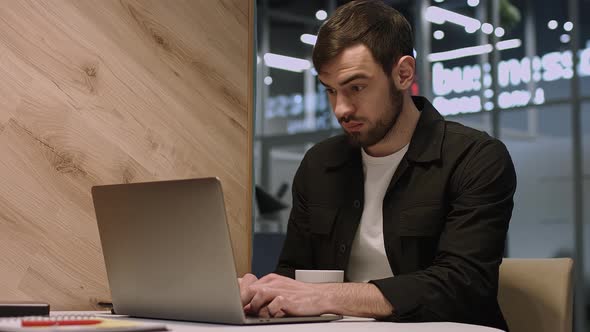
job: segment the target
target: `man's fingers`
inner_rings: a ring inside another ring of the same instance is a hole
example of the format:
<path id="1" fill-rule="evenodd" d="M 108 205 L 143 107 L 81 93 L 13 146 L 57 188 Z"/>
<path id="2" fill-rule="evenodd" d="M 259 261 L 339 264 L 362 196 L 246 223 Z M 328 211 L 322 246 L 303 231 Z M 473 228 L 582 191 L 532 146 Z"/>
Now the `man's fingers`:
<path id="1" fill-rule="evenodd" d="M 267 306 L 261 308 L 259 312 L 258 311 L 258 316 L 264 318 L 268 318 L 272 317 L 269 311 Z"/>
<path id="2" fill-rule="evenodd" d="M 273 300 L 275 296 L 274 296 L 272 291 L 265 287 L 263 288 L 259 288 L 255 289 L 255 293 L 250 302 L 250 310 L 253 312 L 258 312 L 264 307 L 271 301 Z"/>
<path id="3" fill-rule="evenodd" d="M 249 286 L 258 280 L 255 275 L 249 274 L 245 274 L 242 278 L 238 278 L 240 293 L 241 301 L 243 306 L 247 305 L 251 300 L 255 293 L 253 289 Z"/>
<path id="4" fill-rule="evenodd" d="M 253 290 L 248 286 L 242 286 L 244 287 L 240 287 L 240 293 L 241 301 L 243 306 L 247 305 L 255 294 Z"/>
<path id="5" fill-rule="evenodd" d="M 285 300 L 283 296 L 277 296 L 270 302 L 266 308 L 268 308 L 268 311 L 271 317 L 281 317 L 285 316 L 284 306 L 286 305 Z"/>

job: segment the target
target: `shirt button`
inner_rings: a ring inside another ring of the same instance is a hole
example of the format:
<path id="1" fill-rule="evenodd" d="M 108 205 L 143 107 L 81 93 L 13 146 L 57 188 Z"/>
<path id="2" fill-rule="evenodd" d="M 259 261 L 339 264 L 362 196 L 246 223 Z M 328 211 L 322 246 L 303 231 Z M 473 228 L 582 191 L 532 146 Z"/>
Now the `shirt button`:
<path id="1" fill-rule="evenodd" d="M 345 244 L 341 244 L 339 247 L 339 251 L 342 255 L 343 254 L 346 252 L 346 246 Z"/>
<path id="2" fill-rule="evenodd" d="M 360 208 L 360 200 L 354 200 L 353 204 L 354 208 Z"/>

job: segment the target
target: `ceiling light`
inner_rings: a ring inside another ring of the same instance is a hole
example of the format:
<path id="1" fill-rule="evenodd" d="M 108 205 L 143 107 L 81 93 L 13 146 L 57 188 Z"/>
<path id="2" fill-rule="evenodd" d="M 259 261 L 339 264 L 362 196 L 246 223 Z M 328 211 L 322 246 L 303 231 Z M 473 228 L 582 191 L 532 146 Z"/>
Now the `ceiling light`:
<path id="1" fill-rule="evenodd" d="M 556 20 L 550 20 L 548 23 L 548 28 L 552 30 L 556 29 L 558 26 L 558 24 Z"/>
<path id="2" fill-rule="evenodd" d="M 271 85 L 273 81 L 272 77 L 268 76 L 267 75 L 264 79 L 264 83 L 267 85 Z"/>
<path id="3" fill-rule="evenodd" d="M 573 29 L 573 23 L 568 21 L 569 22 L 565 22 L 563 26 L 564 30 L 569 32 L 570 31 Z"/>
<path id="4" fill-rule="evenodd" d="M 505 30 L 501 27 L 497 27 L 495 30 L 495 35 L 500 38 L 504 36 L 505 32 Z"/>
<path id="5" fill-rule="evenodd" d="M 434 30 L 433 36 L 436 40 L 440 40 L 444 38 L 444 32 L 440 30 L 436 30 L 435 32 Z"/>
<path id="6" fill-rule="evenodd" d="M 467 0 L 467 4 L 471 7 L 475 7 L 479 5 L 479 0 Z"/>

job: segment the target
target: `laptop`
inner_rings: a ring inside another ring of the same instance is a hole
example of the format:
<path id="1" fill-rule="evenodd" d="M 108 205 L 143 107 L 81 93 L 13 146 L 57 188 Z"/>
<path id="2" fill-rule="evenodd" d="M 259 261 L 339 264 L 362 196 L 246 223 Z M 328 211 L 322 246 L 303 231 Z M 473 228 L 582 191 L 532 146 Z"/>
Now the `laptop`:
<path id="1" fill-rule="evenodd" d="M 138 317 L 232 324 L 257 324 L 332 321 L 343 317 L 335 315 L 273 318 L 245 317 L 241 301 L 221 184 L 218 178 L 195 179 L 95 186 L 91 190 L 114 309 L 116 313 Z"/>

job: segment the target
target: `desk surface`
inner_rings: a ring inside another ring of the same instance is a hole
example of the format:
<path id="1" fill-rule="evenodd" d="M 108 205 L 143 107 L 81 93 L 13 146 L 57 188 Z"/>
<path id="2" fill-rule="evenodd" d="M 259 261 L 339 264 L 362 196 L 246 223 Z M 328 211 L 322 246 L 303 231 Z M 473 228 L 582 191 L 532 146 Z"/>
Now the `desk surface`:
<path id="1" fill-rule="evenodd" d="M 431 323 L 401 323 L 379 322 L 365 319 L 349 318 L 339 321 L 319 323 L 291 324 L 240 326 L 186 322 L 162 320 L 143 319 L 126 317 L 123 319 L 151 323 L 156 323 L 165 324 L 170 331 L 178 332 L 211 331 L 237 331 L 242 332 L 265 331 L 277 331 L 304 332 L 319 331 L 323 332 L 358 331 L 364 331 L 369 329 L 375 332 L 438 332 L 497 332 L 502 330 L 473 325 L 443 322 Z M 53 311 L 51 315 L 107 314 L 104 312 L 78 311 Z"/>

